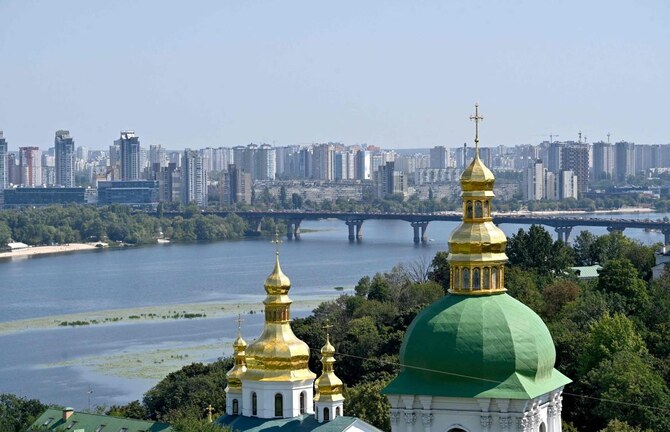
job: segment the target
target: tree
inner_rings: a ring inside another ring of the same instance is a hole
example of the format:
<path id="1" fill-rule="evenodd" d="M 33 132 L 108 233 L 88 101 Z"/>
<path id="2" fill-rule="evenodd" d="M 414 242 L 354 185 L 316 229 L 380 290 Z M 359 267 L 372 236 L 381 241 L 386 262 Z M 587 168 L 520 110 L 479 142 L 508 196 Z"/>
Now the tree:
<path id="1" fill-rule="evenodd" d="M 139 419 L 144 420 L 149 418 L 149 414 L 147 409 L 139 400 L 135 400 L 125 405 L 120 406 L 116 405 L 113 405 L 107 410 L 106 415 L 130 418 Z"/>
<path id="2" fill-rule="evenodd" d="M 293 209 L 301 209 L 303 205 L 303 199 L 301 195 L 297 193 L 293 193 L 291 197 L 291 200 Z"/>
<path id="3" fill-rule="evenodd" d="M 0 246 L 5 245 L 10 242 L 12 236 L 11 231 L 9 227 L 6 222 L 0 220 Z"/>
<path id="4" fill-rule="evenodd" d="M 287 192 L 286 188 L 283 184 L 280 188 L 279 195 L 279 201 L 282 208 L 286 208 L 287 202 Z"/>
<path id="5" fill-rule="evenodd" d="M 526 270 L 533 269 L 541 274 L 559 273 L 565 270 L 573 264 L 574 260 L 571 249 L 565 245 L 562 241 L 553 241 L 550 234 L 541 225 L 532 225 L 527 234 L 522 228 L 509 239 L 507 246 L 507 253 L 509 260 L 509 264 Z"/>
<path id="6" fill-rule="evenodd" d="M 617 313 L 612 316 L 607 314 L 601 317 L 596 323 L 592 325 L 583 344 L 583 350 L 580 359 L 580 366 L 582 374 L 587 372 L 599 365 L 602 361 L 611 360 L 617 353 L 625 351 L 633 353 L 641 356 L 647 353 L 646 346 L 643 340 L 638 334 L 632 321 L 623 314 Z"/>
<path id="7" fill-rule="evenodd" d="M 567 280 L 556 280 L 542 290 L 542 295 L 544 302 L 544 316 L 551 320 L 559 314 L 567 304 L 575 301 L 578 297 L 581 291 L 581 289 L 577 283 Z"/>
<path id="8" fill-rule="evenodd" d="M 49 406 L 42 404 L 39 400 L 22 398 L 11 394 L 0 394 L 0 431 L 5 432 L 24 432 Z"/>
<path id="9" fill-rule="evenodd" d="M 174 432 L 232 432 L 229 427 L 222 427 L 215 423 L 211 423 L 207 420 L 191 416 L 176 419 L 171 425 Z"/>
<path id="10" fill-rule="evenodd" d="M 450 282 L 450 268 L 448 258 L 449 253 L 445 251 L 437 252 L 431 263 L 431 267 L 428 276 L 429 279 L 441 285 L 445 293 L 448 291 Z"/>
<path id="11" fill-rule="evenodd" d="M 370 382 L 365 382 L 350 388 L 345 388 L 345 392 L 344 411 L 345 415 L 355 416 L 383 430 L 390 431 L 390 404 L 385 396 L 381 394 L 381 390 L 388 384 L 389 379 Z"/>
<path id="12" fill-rule="evenodd" d="M 368 294 L 368 300 L 377 300 L 383 302 L 387 301 L 391 299 L 391 293 L 388 282 L 382 274 L 377 273 L 373 278 L 370 284 L 370 288 Z"/>
<path id="13" fill-rule="evenodd" d="M 211 403 L 218 412 L 223 412 L 225 405 L 225 396 L 224 389 L 227 382 L 226 373 L 232 366 L 232 359 L 228 358 L 208 365 L 200 363 L 194 363 L 170 374 L 145 394 L 144 403 L 149 412 L 149 416 L 154 420 L 169 421 L 183 417 L 189 417 L 204 418 L 203 409 Z"/>
<path id="14" fill-rule="evenodd" d="M 638 427 L 632 426 L 627 423 L 628 422 L 617 420 L 619 419 L 614 419 L 609 422 L 605 428 L 600 430 L 599 432 L 654 432 L 650 429 L 646 429 L 644 430 Z"/>
<path id="15" fill-rule="evenodd" d="M 649 306 L 650 300 L 646 282 L 638 277 L 638 273 L 630 261 L 625 259 L 614 259 L 607 261 L 599 273 L 597 288 L 601 291 L 614 294 L 621 297 L 621 301 L 624 312 L 628 314 L 636 312 L 641 314 Z"/>

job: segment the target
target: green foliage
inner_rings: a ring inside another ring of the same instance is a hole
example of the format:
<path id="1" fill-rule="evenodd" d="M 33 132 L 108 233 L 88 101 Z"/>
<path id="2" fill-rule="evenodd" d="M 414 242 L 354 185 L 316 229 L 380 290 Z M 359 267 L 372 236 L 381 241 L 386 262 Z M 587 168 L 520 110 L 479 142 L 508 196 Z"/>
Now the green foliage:
<path id="1" fill-rule="evenodd" d="M 86 206 L 51 207 L 34 209 L 8 210 L 0 212 L 0 245 L 8 237 L 32 245 L 44 245 L 96 241 L 107 241 L 131 244 L 145 244 L 154 243 L 160 231 L 166 236 L 174 241 L 219 240 L 241 238 L 247 228 L 246 223 L 237 215 L 229 215 L 225 219 L 217 216 L 204 216 L 196 206 L 188 206 L 184 213 L 185 217 L 161 218 L 153 217 L 144 212 L 136 212 L 125 206 L 114 205 L 100 208 Z"/>
<path id="2" fill-rule="evenodd" d="M 621 311 L 628 314 L 636 313 L 641 314 L 649 307 L 650 301 L 646 282 L 638 277 L 638 273 L 635 268 L 629 260 L 624 258 L 610 260 L 604 264 L 603 269 L 599 273 L 597 288 L 601 291 L 612 295 L 612 298 L 620 304 Z"/>
<path id="3" fill-rule="evenodd" d="M 518 267 L 525 270 L 533 270 L 541 274 L 559 274 L 565 271 L 570 267 L 574 265 L 574 259 L 572 249 L 561 241 L 554 242 L 546 229 L 539 225 L 532 225 L 527 234 L 522 228 L 508 240 L 507 249 L 507 254 L 509 258 L 509 264 L 514 267 Z"/>
<path id="4" fill-rule="evenodd" d="M 12 236 L 11 231 L 9 227 L 5 221 L 0 220 L 0 246 L 3 246 L 10 242 Z"/>
<path id="5" fill-rule="evenodd" d="M 605 428 L 600 430 L 599 432 L 653 432 L 652 429 L 644 429 L 644 430 L 639 427 L 629 425 L 627 422 L 619 420 L 615 418 L 615 419 L 610 421 Z"/>
<path id="6" fill-rule="evenodd" d="M 345 394 L 344 411 L 345 415 L 354 416 L 360 418 L 384 431 L 390 431 L 390 405 L 386 397 L 381 394 L 381 390 L 388 384 L 389 379 L 362 383 L 350 388 L 345 388 Z"/>
<path id="7" fill-rule="evenodd" d="M 148 410 L 146 406 L 142 404 L 139 400 L 135 400 L 125 405 L 113 405 L 106 411 L 105 415 L 138 419 L 142 420 L 146 420 L 150 418 Z"/>
<path id="8" fill-rule="evenodd" d="M 448 252 L 444 251 L 437 252 L 431 263 L 431 266 L 428 278 L 433 281 L 441 285 L 445 294 L 448 292 L 450 280 L 450 268 L 448 260 Z"/>
<path id="9" fill-rule="evenodd" d="M 205 418 L 205 409 L 210 403 L 217 412 L 224 412 L 225 406 L 225 394 L 224 389 L 227 383 L 226 372 L 231 368 L 233 363 L 231 358 L 205 365 L 200 363 L 194 363 L 170 374 L 145 394 L 143 402 L 147 409 L 151 419 L 170 422 L 184 417 Z"/>
<path id="10" fill-rule="evenodd" d="M 0 394 L 0 431 L 5 432 L 25 432 L 31 424 L 49 407 L 36 399 L 28 399 L 9 394 Z"/>

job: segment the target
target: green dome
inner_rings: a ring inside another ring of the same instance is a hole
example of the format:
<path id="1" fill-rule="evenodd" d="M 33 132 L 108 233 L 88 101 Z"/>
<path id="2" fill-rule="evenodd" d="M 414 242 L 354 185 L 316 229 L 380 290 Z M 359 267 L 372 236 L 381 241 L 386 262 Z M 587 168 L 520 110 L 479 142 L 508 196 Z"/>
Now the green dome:
<path id="1" fill-rule="evenodd" d="M 532 398 L 559 388 L 571 381 L 554 368 L 556 353 L 550 333 L 541 318 L 525 305 L 506 294 L 484 296 L 448 295 L 429 306 L 416 317 L 406 332 L 400 354 L 401 372 L 383 391 L 387 394 L 409 394 L 454 397 L 482 397 L 522 399 Z"/>

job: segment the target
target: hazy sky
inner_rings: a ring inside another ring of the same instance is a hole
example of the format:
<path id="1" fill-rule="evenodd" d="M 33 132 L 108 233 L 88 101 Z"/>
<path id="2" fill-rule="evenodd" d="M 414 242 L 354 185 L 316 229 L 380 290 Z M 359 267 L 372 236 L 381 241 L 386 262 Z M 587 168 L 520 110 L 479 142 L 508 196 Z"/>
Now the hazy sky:
<path id="1" fill-rule="evenodd" d="M 612 141 L 625 139 L 641 143 L 669 143 L 670 135 L 670 1 L 604 1 L 445 1 L 267 1 L 235 0 L 188 1 L 0 0 L 0 126 L 12 149 L 28 145 L 52 147 L 55 129 L 70 129 L 77 145 L 106 149 L 123 129 L 135 129 L 143 145 L 160 144 L 171 149 L 231 146 L 259 141 L 283 145 L 330 141 L 373 144 L 388 148 L 455 146 L 472 141 L 473 127 L 468 118 L 477 100 L 485 119 L 481 129 L 482 145 L 537 143 L 550 133 L 559 134 L 561 140 L 576 139 L 580 128 L 590 141 L 602 139 L 611 131 Z"/>

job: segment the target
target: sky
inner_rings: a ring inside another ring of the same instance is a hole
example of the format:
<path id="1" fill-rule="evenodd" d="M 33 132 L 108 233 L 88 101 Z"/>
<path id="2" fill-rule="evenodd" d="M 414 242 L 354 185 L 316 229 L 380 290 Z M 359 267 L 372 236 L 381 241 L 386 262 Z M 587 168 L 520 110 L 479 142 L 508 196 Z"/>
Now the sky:
<path id="1" fill-rule="evenodd" d="M 542 0 L 339 1 L 115 0 L 0 0 L 0 126 L 12 150 L 22 146 L 52 147 L 56 129 L 69 129 L 78 146 L 104 150 L 125 130 L 135 130 L 144 146 L 157 143 L 171 149 L 231 146 L 265 142 L 279 146 L 320 142 L 364 143 L 389 148 L 424 148 L 439 145 L 454 147 L 473 140 L 474 126 L 469 118 L 477 101 L 484 119 L 480 127 L 481 146 L 536 144 L 554 134 L 561 140 L 576 140 L 580 129 L 588 140 L 626 140 L 638 143 L 670 143 L 670 3 L 666 0 L 628 1 Z"/>

